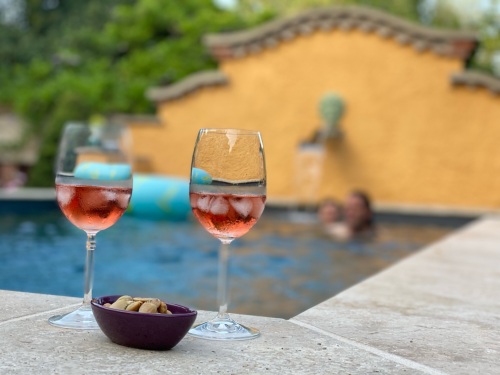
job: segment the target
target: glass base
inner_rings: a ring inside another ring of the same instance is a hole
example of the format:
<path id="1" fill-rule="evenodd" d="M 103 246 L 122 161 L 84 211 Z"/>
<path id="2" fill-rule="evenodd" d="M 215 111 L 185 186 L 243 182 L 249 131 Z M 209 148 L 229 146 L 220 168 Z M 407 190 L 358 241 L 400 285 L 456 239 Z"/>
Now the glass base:
<path id="1" fill-rule="evenodd" d="M 94 317 L 90 306 L 82 306 L 74 311 L 67 314 L 53 316 L 47 320 L 52 325 L 63 328 L 75 329 L 90 330 L 95 330 L 100 329 Z"/>
<path id="2" fill-rule="evenodd" d="M 230 318 L 224 318 L 216 317 L 216 318 L 195 326 L 189 330 L 188 334 L 195 337 L 212 340 L 245 340 L 257 338 L 260 334 L 259 330 L 241 325 Z"/>

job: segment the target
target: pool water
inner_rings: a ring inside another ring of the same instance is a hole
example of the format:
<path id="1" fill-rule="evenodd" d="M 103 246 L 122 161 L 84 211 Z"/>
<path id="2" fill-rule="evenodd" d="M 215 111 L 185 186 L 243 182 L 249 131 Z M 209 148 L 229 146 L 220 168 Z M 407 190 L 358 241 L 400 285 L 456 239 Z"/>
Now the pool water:
<path id="1" fill-rule="evenodd" d="M 346 243 L 337 243 L 323 234 L 312 216 L 303 216 L 298 220 L 288 212 L 268 210 L 249 233 L 231 244 L 230 271 L 230 312 L 289 318 L 344 290 L 451 232 L 467 221 L 428 222 L 429 220 L 402 220 L 392 217 L 378 218 L 378 234 L 375 240 L 368 242 L 353 241 Z M 218 241 L 210 236 L 195 222 L 177 222 L 153 221 L 131 217 L 126 215 L 114 226 L 98 234 L 95 262 L 94 296 L 109 294 L 127 294 L 135 296 L 155 297 L 189 306 L 196 309 L 217 310 L 216 298 Z M 81 297 L 83 293 L 85 250 L 85 234 L 70 224 L 58 209 L 35 213 L 0 215 L 0 289 Z"/>

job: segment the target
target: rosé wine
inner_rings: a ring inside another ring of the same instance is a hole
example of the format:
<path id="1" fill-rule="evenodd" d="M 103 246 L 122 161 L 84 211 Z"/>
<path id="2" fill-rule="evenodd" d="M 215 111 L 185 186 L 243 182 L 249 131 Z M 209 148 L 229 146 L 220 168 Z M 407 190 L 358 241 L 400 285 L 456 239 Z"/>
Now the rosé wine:
<path id="1" fill-rule="evenodd" d="M 120 218 L 127 208 L 130 200 L 132 189 L 130 188 L 80 185 L 62 184 L 56 184 L 56 194 L 58 203 L 62 211 L 69 221 L 77 227 L 89 233 L 95 233 L 110 227 Z"/>
<path id="2" fill-rule="evenodd" d="M 223 239 L 232 239 L 240 237 L 248 232 L 258 220 L 263 212 L 266 199 L 266 195 L 243 195 L 212 193 L 200 193 L 190 192 L 190 198 L 191 206 L 194 214 L 205 229 L 216 238 Z"/>

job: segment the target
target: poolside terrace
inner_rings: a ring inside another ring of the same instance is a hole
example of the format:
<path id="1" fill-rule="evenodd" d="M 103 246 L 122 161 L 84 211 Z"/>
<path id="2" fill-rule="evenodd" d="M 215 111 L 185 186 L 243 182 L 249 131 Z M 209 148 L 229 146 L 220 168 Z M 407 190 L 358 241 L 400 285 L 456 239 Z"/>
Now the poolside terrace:
<path id="1" fill-rule="evenodd" d="M 78 298 L 0 291 L 0 332 L 3 342 L 0 348 L 0 374 L 33 373 L 109 374 L 122 373 L 151 374 L 157 373 L 184 374 L 220 373 L 225 374 L 339 373 L 432 374 L 500 374 L 500 220 L 500 216 L 485 216 L 363 282 L 288 320 L 253 316 L 239 316 L 238 321 L 261 328 L 262 336 L 255 340 L 228 343 L 202 340 L 187 336 L 172 351 L 158 352 L 126 348 L 112 343 L 99 331 L 77 331 L 54 328 L 47 323 L 49 315 L 70 310 L 80 303 Z M 213 312 L 199 311 L 198 321 L 212 316 Z"/>

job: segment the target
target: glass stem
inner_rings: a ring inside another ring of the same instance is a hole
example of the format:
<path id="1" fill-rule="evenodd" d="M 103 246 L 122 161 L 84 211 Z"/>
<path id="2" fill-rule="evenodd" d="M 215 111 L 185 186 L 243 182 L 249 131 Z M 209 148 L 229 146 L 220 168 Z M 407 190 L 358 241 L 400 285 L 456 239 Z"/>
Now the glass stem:
<path id="1" fill-rule="evenodd" d="M 87 233 L 86 252 L 85 276 L 84 285 L 84 289 L 83 308 L 90 308 L 90 304 L 92 297 L 93 282 L 94 272 L 94 253 L 96 246 L 96 233 Z"/>
<path id="2" fill-rule="evenodd" d="M 222 243 L 219 249 L 219 259 L 218 282 L 218 297 L 219 311 L 217 317 L 219 319 L 230 320 L 228 312 L 227 314 L 228 306 L 228 269 L 229 247 L 230 241 L 225 240 L 221 240 Z"/>

